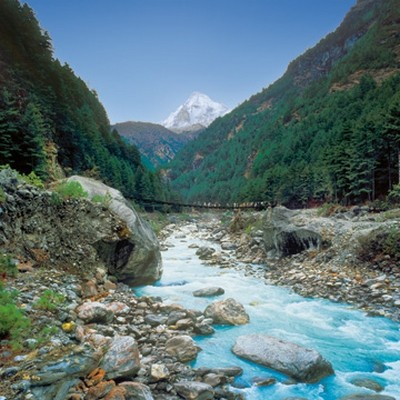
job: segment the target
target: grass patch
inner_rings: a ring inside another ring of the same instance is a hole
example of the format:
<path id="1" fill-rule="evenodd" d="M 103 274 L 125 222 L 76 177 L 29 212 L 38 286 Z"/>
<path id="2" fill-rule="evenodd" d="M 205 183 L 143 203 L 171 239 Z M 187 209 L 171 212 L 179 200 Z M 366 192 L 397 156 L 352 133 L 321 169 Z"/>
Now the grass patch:
<path id="1" fill-rule="evenodd" d="M 29 318 L 27 318 L 22 310 L 14 303 L 18 293 L 17 291 L 7 291 L 2 284 L 0 287 L 0 339 L 9 339 L 11 347 L 16 350 L 22 348 L 22 342 L 29 334 L 31 326 L 31 322 Z"/>
<path id="2" fill-rule="evenodd" d="M 54 188 L 53 193 L 55 193 L 63 200 L 72 199 L 87 198 L 89 194 L 85 191 L 80 183 L 76 181 L 64 181 L 59 184 Z"/>
<path id="3" fill-rule="evenodd" d="M 33 306 L 38 309 L 52 311 L 56 309 L 62 304 L 65 302 L 65 296 L 48 289 L 44 291 L 40 298 L 35 302 Z"/>
<path id="4" fill-rule="evenodd" d="M 111 203 L 112 199 L 111 195 L 108 193 L 107 193 L 103 196 L 98 194 L 94 195 L 91 199 L 92 202 L 100 204 L 103 206 L 108 208 Z"/>
<path id="5" fill-rule="evenodd" d="M 0 276 L 9 277 L 14 277 L 17 275 L 18 271 L 17 267 L 15 262 L 10 255 L 0 253 Z"/>

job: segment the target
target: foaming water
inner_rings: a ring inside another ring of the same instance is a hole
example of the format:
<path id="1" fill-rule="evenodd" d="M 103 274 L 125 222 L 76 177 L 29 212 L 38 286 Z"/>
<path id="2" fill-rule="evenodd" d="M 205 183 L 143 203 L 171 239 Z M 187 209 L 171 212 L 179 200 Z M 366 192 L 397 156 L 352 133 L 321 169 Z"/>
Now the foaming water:
<path id="1" fill-rule="evenodd" d="M 160 296 L 166 303 L 179 303 L 186 307 L 203 311 L 210 302 L 231 297 L 243 304 L 250 317 L 250 324 L 236 327 L 217 326 L 215 335 L 195 338 L 202 350 L 193 364 L 195 368 L 203 366 L 214 367 L 239 366 L 245 371 L 236 381 L 237 391 L 242 393 L 250 400 L 262 400 L 267 399 L 280 400 L 289 397 L 302 397 L 312 400 L 335 400 L 347 395 L 356 393 L 375 394 L 370 390 L 357 387 L 350 383 L 354 378 L 371 379 L 381 384 L 385 389 L 381 393 L 400 400 L 400 325 L 385 318 L 371 317 L 346 305 L 334 303 L 324 300 L 306 299 L 293 293 L 288 289 L 267 285 L 260 280 L 233 269 L 223 269 L 204 265 L 195 254 L 196 250 L 188 246 L 192 244 L 211 246 L 220 250 L 216 244 L 194 238 L 190 233 L 196 230 L 194 225 L 185 227 L 169 239 L 169 243 L 174 246 L 163 252 L 164 273 L 162 278 L 156 285 L 143 287 L 137 290 L 138 295 Z M 316 384 L 289 384 L 287 376 L 238 358 L 230 350 L 238 336 L 255 332 L 262 333 L 288 340 L 320 352 L 334 367 L 335 375 L 324 379 Z M 192 295 L 193 291 L 210 286 L 219 286 L 225 289 L 225 295 L 212 298 L 199 298 Z M 255 378 L 275 377 L 278 382 L 274 385 L 267 387 L 259 387 L 253 384 Z"/>

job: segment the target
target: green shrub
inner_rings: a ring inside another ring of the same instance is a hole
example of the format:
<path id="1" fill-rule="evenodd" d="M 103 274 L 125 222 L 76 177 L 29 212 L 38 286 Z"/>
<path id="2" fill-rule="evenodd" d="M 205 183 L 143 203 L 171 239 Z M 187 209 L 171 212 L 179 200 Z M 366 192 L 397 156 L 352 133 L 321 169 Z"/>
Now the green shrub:
<path id="1" fill-rule="evenodd" d="M 44 189 L 44 185 L 41 179 L 36 174 L 33 170 L 31 173 L 27 175 L 23 174 L 18 174 L 19 178 L 30 185 L 35 186 L 41 189 Z"/>
<path id="2" fill-rule="evenodd" d="M 385 255 L 389 255 L 392 258 L 396 260 L 400 260 L 400 230 L 398 227 L 392 226 L 387 233 L 383 243 L 383 251 Z"/>
<path id="3" fill-rule="evenodd" d="M 388 229 L 372 231 L 370 234 L 359 239 L 360 247 L 359 246 L 358 257 L 364 261 L 372 261 L 380 258 L 384 256 L 390 256 L 391 259 L 396 260 L 400 260 L 400 228 L 393 226 Z"/>
<path id="4" fill-rule="evenodd" d="M 18 272 L 17 267 L 15 263 L 10 255 L 0 253 L 0 274 L 2 275 L 14 277 L 16 276 Z"/>
<path id="5" fill-rule="evenodd" d="M 55 191 L 51 192 L 51 198 L 50 200 L 51 204 L 55 205 L 56 206 L 60 206 L 62 203 L 62 199 L 60 195 L 56 192 Z"/>
<path id="6" fill-rule="evenodd" d="M 163 228 L 168 225 L 169 221 L 167 217 L 164 213 L 156 212 L 145 214 L 144 217 L 149 223 L 152 229 L 156 235 L 159 235 Z"/>
<path id="7" fill-rule="evenodd" d="M 393 208 L 391 204 L 387 201 L 386 201 L 378 199 L 370 203 L 369 204 L 370 209 L 375 212 L 382 212 L 390 210 L 392 208 Z"/>
<path id="8" fill-rule="evenodd" d="M 64 181 L 54 188 L 54 192 L 60 196 L 63 200 L 67 199 L 86 198 L 88 197 L 88 193 L 85 191 L 80 183 L 75 181 Z"/>
<path id="9" fill-rule="evenodd" d="M 389 193 L 387 197 L 387 200 L 392 204 L 400 204 L 400 184 L 396 185 L 394 185 L 392 190 Z"/>
<path id="10" fill-rule="evenodd" d="M 91 199 L 91 201 L 95 203 L 99 203 L 103 206 L 105 207 L 109 207 L 110 203 L 111 203 L 112 199 L 111 195 L 107 192 L 104 196 L 96 194 Z"/>
<path id="11" fill-rule="evenodd" d="M 18 349 L 22 347 L 22 342 L 26 337 L 30 331 L 31 321 L 24 314 L 22 310 L 15 305 L 15 299 L 17 295 L 16 291 L 5 291 L 3 284 L 0 288 L 0 339 L 8 337 L 11 345 L 14 349 Z"/>
<path id="12" fill-rule="evenodd" d="M 65 297 L 61 294 L 57 293 L 52 290 L 45 290 L 40 298 L 35 302 L 33 306 L 38 309 L 52 311 L 58 308 L 58 306 L 65 302 Z"/>

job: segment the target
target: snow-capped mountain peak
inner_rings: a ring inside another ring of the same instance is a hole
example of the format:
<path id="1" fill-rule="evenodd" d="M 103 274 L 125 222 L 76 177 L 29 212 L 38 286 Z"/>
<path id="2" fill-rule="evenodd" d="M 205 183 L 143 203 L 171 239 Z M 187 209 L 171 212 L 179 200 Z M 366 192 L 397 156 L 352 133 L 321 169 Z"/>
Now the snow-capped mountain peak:
<path id="1" fill-rule="evenodd" d="M 177 110 L 169 115 L 167 119 L 162 122 L 162 125 L 171 130 L 177 132 L 192 131 L 201 129 L 208 126 L 217 118 L 224 115 L 230 111 L 226 105 L 214 101 L 204 94 L 197 92 L 193 92 L 183 105 L 179 106 Z"/>

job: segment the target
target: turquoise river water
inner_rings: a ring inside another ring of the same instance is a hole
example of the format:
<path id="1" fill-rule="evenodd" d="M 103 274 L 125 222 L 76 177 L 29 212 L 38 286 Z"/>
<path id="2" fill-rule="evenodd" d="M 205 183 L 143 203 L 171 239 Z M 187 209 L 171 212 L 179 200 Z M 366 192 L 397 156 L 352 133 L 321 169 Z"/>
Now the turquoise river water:
<path id="1" fill-rule="evenodd" d="M 324 300 L 304 298 L 287 289 L 266 284 L 261 280 L 244 274 L 236 269 L 220 268 L 206 265 L 195 255 L 196 249 L 188 247 L 192 244 L 213 247 L 219 251 L 217 244 L 196 238 L 196 226 L 190 224 L 183 227 L 167 240 L 170 246 L 163 254 L 163 275 L 161 280 L 152 286 L 146 286 L 137 290 L 138 295 L 160 296 L 165 303 L 179 303 L 185 307 L 203 311 L 210 302 L 231 297 L 243 304 L 250 317 L 250 324 L 235 327 L 217 326 L 214 335 L 194 338 L 202 350 L 193 364 L 195 368 L 203 366 L 214 367 L 241 366 L 245 372 L 237 379 L 236 386 L 241 387 L 238 391 L 244 394 L 246 399 L 253 400 L 269 399 L 280 400 L 292 397 L 301 397 L 312 400 L 335 400 L 350 394 L 375 394 L 371 390 L 354 386 L 351 382 L 355 378 L 372 379 L 385 387 L 381 394 L 400 399 L 400 324 L 384 318 L 371 317 L 344 304 L 339 304 Z M 230 351 L 237 336 L 250 333 L 263 333 L 290 341 L 318 351 L 334 366 L 335 375 L 324 379 L 316 384 L 288 384 L 288 377 L 239 358 Z M 192 291 L 209 286 L 218 286 L 224 288 L 226 294 L 213 298 L 199 298 L 192 295 Z M 278 382 L 270 387 L 259 387 L 253 384 L 254 378 L 265 378 L 274 376 Z"/>

